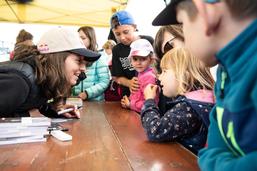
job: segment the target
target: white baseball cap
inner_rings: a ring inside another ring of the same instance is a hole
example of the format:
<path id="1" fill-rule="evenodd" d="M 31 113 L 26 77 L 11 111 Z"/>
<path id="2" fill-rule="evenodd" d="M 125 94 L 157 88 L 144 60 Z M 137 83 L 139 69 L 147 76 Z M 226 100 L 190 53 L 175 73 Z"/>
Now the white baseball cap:
<path id="1" fill-rule="evenodd" d="M 153 48 L 151 44 L 148 40 L 144 39 L 138 39 L 131 43 L 130 48 L 131 46 L 131 48 L 130 52 L 129 57 L 136 56 L 146 57 L 147 56 L 152 52 L 153 54 Z"/>
<path id="2" fill-rule="evenodd" d="M 92 62 L 97 60 L 101 56 L 100 54 L 87 49 L 86 48 L 83 43 L 79 36 L 79 34 L 75 31 L 70 30 L 62 27 L 58 27 L 53 29 L 52 29 L 43 34 L 37 45 L 38 51 L 42 54 L 46 54 L 60 52 L 64 52 L 66 51 L 74 53 L 79 55 L 84 56 L 85 60 L 88 61 Z"/>

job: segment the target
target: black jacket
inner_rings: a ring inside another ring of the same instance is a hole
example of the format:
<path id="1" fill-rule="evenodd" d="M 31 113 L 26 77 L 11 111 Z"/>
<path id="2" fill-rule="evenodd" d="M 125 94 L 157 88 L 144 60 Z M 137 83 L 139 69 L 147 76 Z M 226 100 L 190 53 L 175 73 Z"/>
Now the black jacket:
<path id="1" fill-rule="evenodd" d="M 53 117 L 57 116 L 56 112 L 51 109 L 47 103 L 47 99 L 44 97 L 35 81 L 35 72 L 32 66 L 26 63 L 13 61 L 11 62 L 6 62 L 0 63 L 0 117 L 20 117 L 29 116 L 28 111 L 35 108 L 39 109 L 41 113 L 49 117 Z"/>

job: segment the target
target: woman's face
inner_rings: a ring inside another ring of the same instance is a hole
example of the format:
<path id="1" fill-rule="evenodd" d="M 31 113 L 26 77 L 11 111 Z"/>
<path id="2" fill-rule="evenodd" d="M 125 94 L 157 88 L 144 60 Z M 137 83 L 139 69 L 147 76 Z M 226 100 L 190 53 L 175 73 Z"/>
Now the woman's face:
<path id="1" fill-rule="evenodd" d="M 171 69 L 162 69 L 162 72 L 160 76 L 159 77 L 160 83 L 162 87 L 163 93 L 163 94 L 168 97 L 173 97 L 177 95 L 177 91 L 178 83 L 176 78 L 175 75 L 174 71 Z"/>
<path id="2" fill-rule="evenodd" d="M 129 45 L 136 39 L 136 35 L 135 33 L 136 29 L 135 26 L 131 25 L 120 25 L 118 26 L 112 30 L 115 36 L 118 40 L 121 43 L 125 45 Z"/>
<path id="3" fill-rule="evenodd" d="M 89 48 L 90 44 L 90 40 L 82 30 L 80 30 L 79 33 L 80 38 L 82 39 L 83 43 L 87 49 Z"/>
<path id="4" fill-rule="evenodd" d="M 177 38 L 169 32 L 165 31 L 163 36 L 163 40 L 161 48 L 163 54 L 164 54 L 169 50 L 172 48 L 177 47 L 182 47 L 184 46 L 184 42 L 181 39 Z"/>
<path id="5" fill-rule="evenodd" d="M 65 60 L 65 71 L 67 79 L 71 86 L 76 85 L 78 78 L 81 73 L 86 71 L 86 67 L 85 66 L 86 62 L 83 57 L 76 54 L 71 53 Z"/>

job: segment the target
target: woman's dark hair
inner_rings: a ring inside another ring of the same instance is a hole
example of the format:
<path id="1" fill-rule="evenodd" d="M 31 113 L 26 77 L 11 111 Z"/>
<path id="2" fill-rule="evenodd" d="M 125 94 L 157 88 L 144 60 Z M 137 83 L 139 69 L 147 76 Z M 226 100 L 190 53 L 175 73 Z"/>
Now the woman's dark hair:
<path id="1" fill-rule="evenodd" d="M 70 96 L 71 85 L 69 84 L 67 80 L 64 65 L 65 67 L 65 61 L 68 56 L 71 53 L 67 52 L 62 52 L 47 54 L 39 54 L 39 53 L 36 46 L 26 46 L 23 48 L 24 54 L 25 55 L 21 55 L 19 59 L 15 60 L 18 61 L 30 64 L 35 70 L 36 83 L 39 87 L 42 94 L 44 96 L 49 99 L 53 99 L 55 102 L 59 100 L 67 97 Z"/>
<path id="2" fill-rule="evenodd" d="M 31 46 L 23 44 L 18 44 L 20 45 L 16 45 L 14 51 L 14 55 L 13 60 L 20 60 L 20 59 L 28 57 L 32 55 L 38 55 L 39 53 L 39 51 L 38 51 L 36 46 L 35 45 Z"/>
<path id="3" fill-rule="evenodd" d="M 156 34 L 154 41 L 154 45 L 153 45 L 155 53 L 157 57 L 157 58 L 161 59 L 163 55 L 162 48 L 162 44 L 164 40 L 164 33 L 167 32 L 171 33 L 173 36 L 181 40 L 182 41 L 184 41 L 184 37 L 182 29 L 182 26 L 178 24 L 179 25 L 169 25 L 160 27 L 160 28 Z"/>

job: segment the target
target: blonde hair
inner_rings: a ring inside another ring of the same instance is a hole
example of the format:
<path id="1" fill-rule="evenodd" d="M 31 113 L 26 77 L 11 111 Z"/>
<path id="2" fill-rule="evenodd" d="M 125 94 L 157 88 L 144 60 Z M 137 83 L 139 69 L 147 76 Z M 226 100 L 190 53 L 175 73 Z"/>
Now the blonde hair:
<path id="1" fill-rule="evenodd" d="M 112 40 L 107 40 L 109 41 L 106 41 L 102 47 L 104 49 L 112 49 L 116 44 L 116 42 Z"/>
<path id="2" fill-rule="evenodd" d="M 178 82 L 177 95 L 182 95 L 188 92 L 199 89 L 204 89 L 213 90 L 214 84 L 214 80 L 211 74 L 210 69 L 209 67 L 205 67 L 203 63 L 191 54 L 187 49 L 183 48 L 173 48 L 173 49 L 167 52 L 162 59 L 160 65 L 162 69 L 162 70 L 167 69 L 172 69 Z"/>

